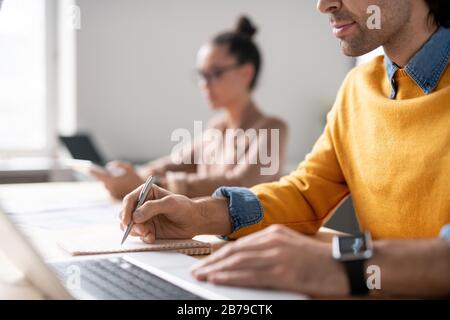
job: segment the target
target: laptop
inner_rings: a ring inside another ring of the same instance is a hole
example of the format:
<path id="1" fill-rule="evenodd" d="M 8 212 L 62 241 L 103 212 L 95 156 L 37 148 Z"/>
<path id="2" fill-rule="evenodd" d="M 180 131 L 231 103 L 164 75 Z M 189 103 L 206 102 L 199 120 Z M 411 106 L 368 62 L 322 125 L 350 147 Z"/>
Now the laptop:
<path id="1" fill-rule="evenodd" d="M 277 299 L 304 299 L 303 295 L 287 292 L 220 286 L 197 281 L 190 274 L 190 267 L 199 261 L 192 257 L 172 251 L 117 254 L 79 257 L 65 260 L 45 262 L 38 253 L 6 215 L 0 209 L 0 250 L 7 256 L 11 263 L 21 271 L 33 287 L 37 289 L 47 299 L 106 299 L 121 300 L 126 299 L 141 300 L 191 300 L 214 299 L 252 299 L 256 300 Z"/>

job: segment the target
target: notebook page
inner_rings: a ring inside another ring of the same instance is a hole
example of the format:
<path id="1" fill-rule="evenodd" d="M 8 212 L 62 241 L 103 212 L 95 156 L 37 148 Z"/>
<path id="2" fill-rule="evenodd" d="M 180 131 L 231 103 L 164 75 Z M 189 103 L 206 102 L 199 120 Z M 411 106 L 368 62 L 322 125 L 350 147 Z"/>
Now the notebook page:
<path id="1" fill-rule="evenodd" d="M 120 253 L 127 252 L 148 251 L 177 250 L 191 255 L 202 254 L 207 254 L 211 252 L 210 244 L 191 239 L 173 240 L 157 240 L 152 244 L 146 244 L 140 238 L 129 236 L 123 245 L 120 244 L 123 236 L 123 232 L 117 224 L 109 226 L 102 226 L 94 228 L 86 228 L 74 231 L 66 232 L 60 235 L 57 241 L 58 245 L 72 255 L 82 255 L 108 253 Z"/>

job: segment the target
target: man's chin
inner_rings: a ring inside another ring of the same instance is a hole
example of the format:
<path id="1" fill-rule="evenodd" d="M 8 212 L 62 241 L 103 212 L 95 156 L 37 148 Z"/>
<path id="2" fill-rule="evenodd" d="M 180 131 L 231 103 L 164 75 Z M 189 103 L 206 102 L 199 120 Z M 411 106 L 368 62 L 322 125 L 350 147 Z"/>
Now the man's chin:
<path id="1" fill-rule="evenodd" d="M 363 55 L 371 51 L 373 51 L 369 49 L 351 45 L 347 42 L 345 40 L 341 40 L 340 45 L 341 50 L 343 54 L 349 57 L 358 57 Z"/>

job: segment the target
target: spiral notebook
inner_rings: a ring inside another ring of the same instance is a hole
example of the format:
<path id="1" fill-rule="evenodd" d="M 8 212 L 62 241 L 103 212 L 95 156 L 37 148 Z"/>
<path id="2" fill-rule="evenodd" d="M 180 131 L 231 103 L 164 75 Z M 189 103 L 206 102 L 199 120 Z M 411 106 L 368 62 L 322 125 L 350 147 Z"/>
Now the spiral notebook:
<path id="1" fill-rule="evenodd" d="M 174 250 L 178 252 L 190 255 L 203 255 L 211 253 L 211 244 L 191 239 L 175 240 L 157 240 L 152 244 L 146 244 L 139 238 L 129 236 L 123 245 L 120 244 L 124 232 L 116 225 L 112 226 L 106 226 L 65 232 L 58 236 L 57 242 L 60 247 L 74 256 L 85 255 L 115 253 L 137 252 L 144 251 L 153 251 Z"/>

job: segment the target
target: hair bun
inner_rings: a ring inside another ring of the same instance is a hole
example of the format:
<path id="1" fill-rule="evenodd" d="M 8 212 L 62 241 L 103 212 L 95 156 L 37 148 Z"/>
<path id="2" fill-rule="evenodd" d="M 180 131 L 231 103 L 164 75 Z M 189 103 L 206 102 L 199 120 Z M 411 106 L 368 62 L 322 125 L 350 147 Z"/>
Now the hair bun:
<path id="1" fill-rule="evenodd" d="M 236 33 L 245 35 L 251 38 L 256 34 L 257 30 L 257 29 L 252 23 L 249 18 L 245 16 L 241 16 L 238 20 L 235 31 Z"/>

